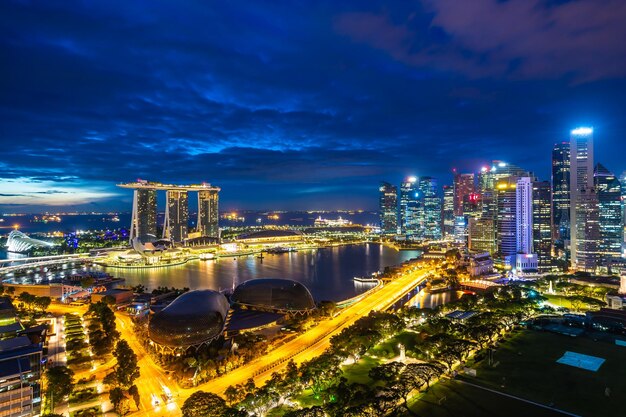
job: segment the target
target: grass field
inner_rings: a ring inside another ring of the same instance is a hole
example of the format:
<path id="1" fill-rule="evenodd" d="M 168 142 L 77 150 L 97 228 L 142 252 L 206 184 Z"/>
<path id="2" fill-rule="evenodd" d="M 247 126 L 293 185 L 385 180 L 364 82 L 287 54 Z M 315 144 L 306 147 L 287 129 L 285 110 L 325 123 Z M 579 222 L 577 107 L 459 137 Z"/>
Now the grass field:
<path id="1" fill-rule="evenodd" d="M 563 414 L 528 403 L 470 386 L 454 380 L 448 380 L 437 383 L 426 392 L 415 397 L 409 403 L 412 416 L 427 417 L 547 417 L 563 417 Z"/>
<path id="2" fill-rule="evenodd" d="M 490 367 L 485 359 L 477 367 L 477 378 L 463 377 L 468 381 L 544 404 L 552 404 L 557 408 L 588 417 L 615 415 L 616 410 L 623 410 L 623 402 L 626 397 L 626 348 L 584 337 L 575 338 L 544 332 L 524 331 L 518 333 L 502 344 L 495 352 L 493 356 L 494 363 L 499 362 L 497 367 Z M 598 371 L 594 372 L 562 364 L 556 362 L 566 350 L 607 359 Z M 605 390 L 608 386 L 610 392 L 607 398 Z"/>

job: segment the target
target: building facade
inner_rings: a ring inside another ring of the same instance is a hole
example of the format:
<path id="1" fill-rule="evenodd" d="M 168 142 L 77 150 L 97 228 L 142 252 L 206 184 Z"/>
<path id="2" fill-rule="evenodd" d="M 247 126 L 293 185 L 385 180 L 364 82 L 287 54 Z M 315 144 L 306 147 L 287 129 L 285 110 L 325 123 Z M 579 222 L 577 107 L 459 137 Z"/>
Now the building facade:
<path id="1" fill-rule="evenodd" d="M 562 245 L 570 239 L 570 144 L 567 142 L 562 142 L 554 145 L 552 153 L 552 219 L 554 239 Z"/>
<path id="2" fill-rule="evenodd" d="M 397 213 L 397 187 L 387 182 L 382 182 L 379 188 L 379 215 L 381 232 L 384 234 L 396 234 L 398 230 Z"/>
<path id="3" fill-rule="evenodd" d="M 166 204 L 165 223 L 163 229 L 163 237 L 172 241 L 173 242 L 181 242 L 188 237 L 189 212 L 188 207 L 188 193 L 184 190 L 168 190 L 166 193 Z"/>
<path id="4" fill-rule="evenodd" d="M 602 264 L 607 265 L 614 259 L 621 257 L 623 238 L 623 222 L 622 215 L 621 184 L 618 178 L 611 172 L 601 164 L 597 164 L 594 173 L 594 183 L 598 199 L 600 239 L 598 245 Z"/>
<path id="5" fill-rule="evenodd" d="M 156 190 L 150 189 L 135 189 L 134 193 L 133 210 L 131 232 L 131 238 L 136 237 L 143 241 L 151 241 L 156 240 L 157 232 L 157 199 Z"/>
<path id="6" fill-rule="evenodd" d="M 535 181 L 533 184 L 533 204 L 532 202 L 533 218 L 532 228 L 533 232 L 533 251 L 537 254 L 538 268 L 540 272 L 546 272 L 551 270 L 553 266 L 552 257 L 553 235 L 551 226 L 552 222 L 551 186 L 549 182 L 545 181 Z"/>
<path id="7" fill-rule="evenodd" d="M 198 211 L 197 228 L 203 237 L 204 236 L 219 239 L 219 202 L 218 191 L 213 190 L 198 191 Z"/>
<path id="8" fill-rule="evenodd" d="M 405 180 L 401 183 L 400 192 L 399 221 L 401 235 L 402 234 L 411 234 L 415 232 L 416 226 L 416 212 L 419 207 L 417 183 L 417 177 L 411 176 L 404 179 Z"/>
<path id="9" fill-rule="evenodd" d="M 443 196 L 442 219 L 442 232 L 445 237 L 454 236 L 454 190 L 453 186 L 447 185 L 443 185 Z"/>
<path id="10" fill-rule="evenodd" d="M 455 173 L 454 178 L 454 212 L 455 216 L 460 216 L 464 215 L 463 210 L 463 203 L 465 196 L 472 194 L 475 190 L 474 179 L 474 173 L 464 174 Z"/>
<path id="11" fill-rule="evenodd" d="M 591 243 L 592 237 L 585 234 L 592 230 L 585 224 L 585 220 L 594 218 L 598 208 L 590 207 L 598 200 L 592 196 L 595 192 L 593 186 L 594 161 L 593 128 L 581 127 L 571 131 L 570 140 L 570 221 L 571 225 L 570 238 L 570 257 L 572 269 L 579 267 L 587 269 L 590 260 L 589 250 L 592 244 L 597 246 L 597 242 Z M 578 250 L 579 246 L 585 248 L 583 258 L 579 259 Z M 578 239 L 582 239 L 585 242 L 579 245 Z"/>

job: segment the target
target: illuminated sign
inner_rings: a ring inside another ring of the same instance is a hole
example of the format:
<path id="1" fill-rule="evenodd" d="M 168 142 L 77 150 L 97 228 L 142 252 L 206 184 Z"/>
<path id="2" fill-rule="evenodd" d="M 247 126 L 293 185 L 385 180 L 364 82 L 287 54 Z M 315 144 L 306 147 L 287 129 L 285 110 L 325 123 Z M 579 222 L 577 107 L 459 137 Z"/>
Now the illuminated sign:
<path id="1" fill-rule="evenodd" d="M 571 134 L 576 135 L 588 135 L 593 133 L 593 128 L 587 127 L 578 127 L 580 128 L 573 129 L 571 132 Z"/>

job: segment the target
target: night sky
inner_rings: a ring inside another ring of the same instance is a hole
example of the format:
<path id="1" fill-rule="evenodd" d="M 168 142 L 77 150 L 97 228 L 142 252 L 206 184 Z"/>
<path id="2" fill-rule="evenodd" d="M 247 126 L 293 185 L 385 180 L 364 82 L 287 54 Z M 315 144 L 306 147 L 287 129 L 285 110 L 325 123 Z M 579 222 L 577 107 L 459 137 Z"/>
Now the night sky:
<path id="1" fill-rule="evenodd" d="M 46 211 L 56 204 L 83 210 L 130 210 L 130 191 L 118 189 L 113 184 L 141 178 L 166 182 L 196 183 L 206 181 L 222 187 L 221 207 L 291 209 L 377 208 L 377 185 L 382 179 L 396 183 L 408 174 L 437 176 L 442 184 L 451 183 L 450 169 L 475 170 L 490 159 L 503 159 L 534 171 L 540 178 L 549 179 L 551 148 L 556 141 L 567 140 L 570 129 L 583 124 L 595 127 L 596 159 L 618 174 L 626 168 L 626 1 L 620 0 L 539 1 L 535 0 L 351 1 L 196 1 L 0 1 L 0 212 Z"/>

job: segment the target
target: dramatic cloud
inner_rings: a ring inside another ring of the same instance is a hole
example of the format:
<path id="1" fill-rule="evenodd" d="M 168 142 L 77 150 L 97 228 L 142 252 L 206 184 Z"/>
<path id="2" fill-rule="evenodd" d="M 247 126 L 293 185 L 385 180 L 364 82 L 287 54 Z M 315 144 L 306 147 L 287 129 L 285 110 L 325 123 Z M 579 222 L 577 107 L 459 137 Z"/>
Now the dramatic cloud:
<path id="1" fill-rule="evenodd" d="M 162 3 L 146 2 L 85 2 L 68 0 L 60 3 L 11 1 L 0 2 L 0 207 L 36 210 L 49 204 L 85 208 L 93 205 L 129 210 L 130 193 L 114 184 L 141 178 L 169 182 L 210 182 L 222 187 L 222 208 L 375 208 L 379 180 L 398 181 L 407 174 L 438 176 L 441 184 L 451 182 L 450 169 L 473 169 L 489 159 L 506 159 L 548 178 L 552 143 L 565 139 L 570 128 L 582 123 L 596 126 L 596 158 L 616 172 L 626 168 L 620 155 L 626 154 L 626 95 L 625 6 L 619 1 L 510 1 L 340 2 L 327 1 L 292 4 L 259 1 Z"/>

